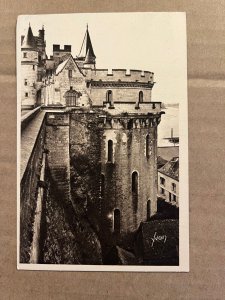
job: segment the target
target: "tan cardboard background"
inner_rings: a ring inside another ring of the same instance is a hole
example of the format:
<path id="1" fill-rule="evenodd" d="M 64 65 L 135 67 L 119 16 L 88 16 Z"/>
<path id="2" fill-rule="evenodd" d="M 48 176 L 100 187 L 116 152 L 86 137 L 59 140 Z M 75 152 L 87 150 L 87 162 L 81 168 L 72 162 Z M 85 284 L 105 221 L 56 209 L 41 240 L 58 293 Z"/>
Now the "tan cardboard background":
<path id="1" fill-rule="evenodd" d="M 96 1 L 54 0 L 24 1 L 0 0 L 0 38 L 0 102 L 1 106 L 0 129 L 0 197 L 1 201 L 0 212 L 0 299 L 224 299 L 225 291 L 224 279 L 225 275 L 225 252 L 224 248 L 225 240 L 224 228 L 225 224 L 225 162 L 224 158 L 225 152 L 224 130 L 225 126 L 225 80 L 225 1 L 211 0 L 174 0 L 160 1 L 136 0 Z M 18 14 L 53 13 L 86 12 L 99 12 L 112 11 L 187 11 L 188 61 L 189 127 L 189 165 L 190 187 L 190 273 L 108 273 L 17 271 L 16 266 L 16 76 L 15 42 L 16 20 Z"/>

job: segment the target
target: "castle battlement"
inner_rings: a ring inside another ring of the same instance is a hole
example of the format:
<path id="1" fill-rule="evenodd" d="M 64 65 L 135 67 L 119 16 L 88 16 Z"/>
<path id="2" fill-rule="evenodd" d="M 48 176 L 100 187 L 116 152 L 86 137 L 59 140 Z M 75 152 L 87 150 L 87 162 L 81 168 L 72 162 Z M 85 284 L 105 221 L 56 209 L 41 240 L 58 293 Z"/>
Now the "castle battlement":
<path id="1" fill-rule="evenodd" d="M 53 44 L 53 52 L 71 52 L 71 45 L 64 45 L 64 48 L 61 48 L 59 44 Z"/>
<path id="2" fill-rule="evenodd" d="M 90 69 L 86 69 L 86 77 L 91 80 L 98 81 L 102 80 L 103 81 L 125 81 L 134 82 L 154 82 L 154 73 L 149 71 L 136 70 L 130 69 L 92 69 L 88 68 Z"/>

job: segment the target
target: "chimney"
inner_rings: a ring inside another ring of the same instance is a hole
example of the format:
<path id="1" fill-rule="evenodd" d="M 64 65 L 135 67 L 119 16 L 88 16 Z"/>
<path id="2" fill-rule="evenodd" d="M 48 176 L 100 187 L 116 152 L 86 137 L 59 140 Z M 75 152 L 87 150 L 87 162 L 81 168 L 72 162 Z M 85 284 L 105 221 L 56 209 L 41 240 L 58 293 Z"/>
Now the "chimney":
<path id="1" fill-rule="evenodd" d="M 43 42 L 44 40 L 45 32 L 44 27 L 43 25 L 42 29 L 39 30 L 39 36 L 42 40 Z"/>

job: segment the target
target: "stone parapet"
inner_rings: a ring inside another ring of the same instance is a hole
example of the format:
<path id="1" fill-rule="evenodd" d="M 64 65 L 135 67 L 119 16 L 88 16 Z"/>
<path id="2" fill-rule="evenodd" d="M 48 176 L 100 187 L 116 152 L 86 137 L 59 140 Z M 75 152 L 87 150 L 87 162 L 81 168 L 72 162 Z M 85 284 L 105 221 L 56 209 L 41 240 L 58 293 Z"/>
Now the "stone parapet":
<path id="1" fill-rule="evenodd" d="M 84 71 L 86 75 L 86 79 L 97 81 L 99 80 L 106 81 L 119 81 L 119 80 L 127 82 L 133 82 L 131 81 L 138 82 L 149 82 L 154 83 L 154 73 L 149 71 L 136 70 L 122 69 L 86 69 Z"/>

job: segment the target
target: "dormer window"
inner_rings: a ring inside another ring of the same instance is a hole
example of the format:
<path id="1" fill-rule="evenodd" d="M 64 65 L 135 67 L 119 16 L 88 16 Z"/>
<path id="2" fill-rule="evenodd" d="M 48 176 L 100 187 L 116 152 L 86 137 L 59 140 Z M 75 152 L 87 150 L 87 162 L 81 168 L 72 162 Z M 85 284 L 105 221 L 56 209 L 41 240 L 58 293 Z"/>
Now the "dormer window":
<path id="1" fill-rule="evenodd" d="M 68 70 L 68 77 L 71 78 L 72 78 L 72 70 Z"/>

